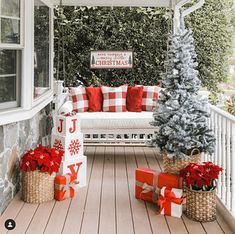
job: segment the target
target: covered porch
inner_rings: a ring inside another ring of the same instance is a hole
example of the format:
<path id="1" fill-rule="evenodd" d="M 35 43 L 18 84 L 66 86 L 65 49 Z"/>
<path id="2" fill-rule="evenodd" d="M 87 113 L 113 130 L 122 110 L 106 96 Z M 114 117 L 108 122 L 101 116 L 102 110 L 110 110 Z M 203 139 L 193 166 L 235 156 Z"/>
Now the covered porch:
<path id="1" fill-rule="evenodd" d="M 184 214 L 181 219 L 159 215 L 156 211 L 156 205 L 135 199 L 135 168 L 141 166 L 162 170 L 162 157 L 156 149 L 146 147 L 142 145 L 136 146 L 140 142 L 144 143 L 142 138 L 133 138 L 132 144 L 121 146 L 112 143 L 122 142 L 119 134 L 110 141 L 108 146 L 100 145 L 103 139 L 94 137 L 97 144 L 86 145 L 84 153 L 87 157 L 87 187 L 80 189 L 77 197 L 60 202 L 54 201 L 41 204 L 29 204 L 22 201 L 19 193 L 14 197 L 0 217 L 0 233 L 7 233 L 3 223 L 10 218 L 16 220 L 16 228 L 10 233 L 36 233 L 83 233 L 87 234 L 100 233 L 138 233 L 142 234 L 157 233 L 234 233 L 235 197 L 235 118 L 217 107 L 210 105 L 211 117 L 209 122 L 210 128 L 214 130 L 216 137 L 216 149 L 213 157 L 203 156 L 205 161 L 212 161 L 225 169 L 219 179 L 217 192 L 218 204 L 217 220 L 209 223 L 202 223 L 189 220 Z M 9 126 L 16 121 L 16 114 L 19 121 L 27 121 L 43 111 L 53 113 L 51 109 L 47 111 L 45 107 L 52 102 L 56 93 L 53 89 L 53 7 L 60 4 L 60 0 L 41 0 L 49 9 L 48 15 L 50 22 L 48 31 L 50 40 L 48 50 L 48 78 L 45 92 L 36 97 L 34 83 L 34 70 L 35 64 L 33 38 L 33 3 L 28 0 L 24 1 L 26 11 L 24 19 L 20 18 L 20 25 L 25 27 L 20 44 L 12 48 L 19 51 L 19 55 L 22 56 L 21 86 L 17 86 L 18 93 L 17 102 L 9 109 L 1 108 L 0 117 L 0 125 L 6 126 L 2 131 L 6 135 L 9 128 L 11 134 L 15 133 Z M 123 0 L 117 1 L 95 0 L 82 1 L 70 0 L 64 0 L 62 4 L 70 6 L 106 6 L 113 7 L 117 6 L 136 7 L 168 7 L 174 10 L 174 30 L 179 26 L 179 14 L 181 7 L 189 2 L 189 0 L 161 0 L 157 1 L 151 0 L 144 1 L 136 0 L 131 3 Z M 38 140 L 43 143 L 48 143 L 48 134 L 42 134 L 35 140 L 33 136 L 36 131 L 41 132 L 40 125 L 27 122 L 25 127 L 22 123 L 18 129 L 28 129 L 29 136 L 21 135 L 19 130 L 20 145 L 23 141 L 27 141 L 27 147 L 35 145 Z M 183 11 L 184 17 L 202 6 L 204 1 L 200 0 L 193 6 Z M 13 49 L 8 45 L 1 45 L 4 50 Z M 45 118 L 44 122 L 48 119 L 44 116 L 36 116 L 36 120 Z M 13 197 L 16 188 L 10 190 Z M 35 126 L 35 129 L 30 131 L 30 126 Z M 12 199 L 8 197 L 7 203 Z M 21 148 L 20 153 L 24 153 Z"/>

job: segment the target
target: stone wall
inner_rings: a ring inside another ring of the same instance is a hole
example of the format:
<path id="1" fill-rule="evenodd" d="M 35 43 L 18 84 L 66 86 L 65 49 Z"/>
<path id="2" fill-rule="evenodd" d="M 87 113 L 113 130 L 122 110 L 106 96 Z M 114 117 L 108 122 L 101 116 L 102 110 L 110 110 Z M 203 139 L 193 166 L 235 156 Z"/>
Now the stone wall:
<path id="1" fill-rule="evenodd" d="M 51 105 L 48 105 L 31 119 L 1 126 L 0 127 L 0 214 L 4 211 L 7 206 L 16 193 L 19 191 L 20 185 L 20 176 L 19 165 L 20 159 L 26 149 L 30 148 L 34 148 L 37 144 L 42 143 L 50 136 L 53 123 L 52 124 L 51 111 L 52 113 Z"/>

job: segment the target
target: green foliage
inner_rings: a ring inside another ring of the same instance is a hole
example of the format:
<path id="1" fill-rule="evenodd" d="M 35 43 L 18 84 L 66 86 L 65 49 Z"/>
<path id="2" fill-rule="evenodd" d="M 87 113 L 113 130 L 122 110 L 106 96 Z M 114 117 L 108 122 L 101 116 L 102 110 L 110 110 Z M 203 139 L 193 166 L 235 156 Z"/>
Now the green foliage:
<path id="1" fill-rule="evenodd" d="M 62 61 L 62 41 L 58 41 L 64 34 L 64 43 L 66 80 L 71 80 L 78 71 L 81 75 L 86 85 L 98 83 L 114 86 L 126 83 L 133 84 L 139 84 L 152 85 L 157 83 L 161 80 L 160 75 L 164 70 L 164 63 L 166 56 L 167 41 L 168 37 L 170 12 L 166 9 L 142 8 L 113 8 L 115 9 L 100 7 L 82 7 L 76 8 L 70 7 L 66 7 L 63 12 L 59 12 L 59 8 L 56 11 L 57 18 L 55 22 L 55 49 L 56 53 L 55 64 L 57 67 L 58 57 L 58 43 L 60 50 L 60 55 L 59 60 Z M 90 70 L 90 49 L 101 50 L 125 50 L 132 49 L 134 52 L 134 69 L 128 69 Z M 61 62 L 59 78 L 63 80 L 62 67 Z"/>
<path id="2" fill-rule="evenodd" d="M 49 82 L 48 76 L 49 78 L 49 27 L 50 29 L 49 20 L 49 12 L 48 7 L 44 6 L 39 6 L 41 7 L 35 7 L 34 16 L 34 48 L 35 52 L 34 77 L 34 86 L 37 87 L 47 87 L 49 86 L 48 82 Z"/>
<path id="3" fill-rule="evenodd" d="M 123 83 L 153 85 L 162 79 L 161 75 L 165 70 L 164 62 L 166 58 L 168 34 L 169 29 L 172 23 L 170 9 L 162 8 L 114 8 L 114 9 L 103 7 L 64 7 L 62 12 L 59 13 L 58 7 L 55 11 L 56 18 L 55 23 L 55 66 L 58 67 L 58 60 L 62 61 L 59 65 L 61 71 L 58 75 L 59 79 L 63 79 L 62 54 L 62 41 L 58 39 L 64 36 L 65 69 L 67 84 L 71 82 L 78 71 L 82 75 L 83 81 L 86 85 L 93 84 L 93 85 L 104 84 L 114 86 L 119 85 Z M 222 81 L 226 80 L 227 74 L 228 53 L 230 50 L 232 36 L 231 9 L 232 0 L 207 0 L 204 6 L 195 12 L 187 16 L 186 23 L 193 31 L 195 40 L 196 51 L 198 55 L 199 71 L 199 77 L 202 81 L 202 85 L 208 87 L 209 90 L 217 91 L 217 84 Z M 90 70 L 90 49 L 111 50 L 120 50 L 133 49 L 134 53 L 134 67 L 132 70 L 126 69 L 94 70 Z M 58 47 L 60 54 L 58 58 Z"/>
<path id="4" fill-rule="evenodd" d="M 235 116 L 235 95 L 234 95 L 229 99 L 231 100 L 227 100 L 225 103 L 225 109 L 231 114 Z"/>
<path id="5" fill-rule="evenodd" d="M 228 58 L 230 54 L 232 42 L 232 35 L 233 31 L 232 22 L 232 8 L 233 0 L 206 0 L 204 6 L 200 9 L 189 15 L 186 19 L 186 23 L 188 27 L 192 28 L 194 34 L 195 44 L 196 49 L 199 73 L 199 77 L 202 82 L 202 85 L 207 87 L 210 91 L 211 90 L 217 91 L 217 86 L 219 82 L 226 81 L 228 74 Z"/>
<path id="6" fill-rule="evenodd" d="M 209 96 L 209 102 L 213 105 L 217 105 L 219 101 L 219 93 L 217 92 L 211 92 Z"/>
<path id="7" fill-rule="evenodd" d="M 233 73 L 229 75 L 228 82 L 227 83 L 232 86 L 235 87 L 235 73 Z"/>

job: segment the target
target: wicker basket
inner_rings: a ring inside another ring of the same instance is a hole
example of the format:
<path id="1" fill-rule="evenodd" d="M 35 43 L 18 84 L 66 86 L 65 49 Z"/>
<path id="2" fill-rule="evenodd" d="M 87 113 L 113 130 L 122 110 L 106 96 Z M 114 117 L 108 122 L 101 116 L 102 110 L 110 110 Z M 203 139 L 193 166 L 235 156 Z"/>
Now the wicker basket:
<path id="1" fill-rule="evenodd" d="M 29 172 L 23 172 L 22 177 L 22 200 L 29 203 L 40 203 L 48 201 L 53 200 L 54 196 L 54 183 L 55 175 L 57 174 L 53 173 L 52 175 L 47 174 L 49 173 L 44 173 L 40 172 L 37 170 Z"/>
<path id="2" fill-rule="evenodd" d="M 215 190 L 209 191 L 196 191 L 188 189 L 186 191 L 186 208 L 185 213 L 187 217 L 193 220 L 203 222 L 210 222 L 215 220 L 216 218 L 216 195 Z"/>
<path id="3" fill-rule="evenodd" d="M 175 160 L 169 158 L 166 153 L 163 153 L 163 162 L 164 172 L 170 173 L 173 174 L 179 174 L 181 169 L 185 168 L 189 163 L 200 163 L 201 161 L 201 155 L 199 150 L 197 149 L 196 149 L 192 151 L 191 154 L 190 158 L 188 160 L 184 159 L 184 160 L 179 159 L 175 159 Z M 198 153 L 193 155 L 193 154 L 196 150 L 197 152 Z"/>

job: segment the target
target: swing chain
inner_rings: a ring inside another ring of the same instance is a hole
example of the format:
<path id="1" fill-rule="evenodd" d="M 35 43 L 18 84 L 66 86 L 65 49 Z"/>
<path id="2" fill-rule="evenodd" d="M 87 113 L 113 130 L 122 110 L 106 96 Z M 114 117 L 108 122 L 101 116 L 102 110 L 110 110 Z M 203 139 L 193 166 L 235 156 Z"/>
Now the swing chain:
<path id="1" fill-rule="evenodd" d="M 65 60 L 64 41 L 64 27 L 62 23 L 61 28 L 61 33 L 59 34 L 58 43 L 58 47 L 57 64 L 57 74 L 56 79 L 58 82 L 60 75 L 60 60 L 61 46 L 61 42 L 62 44 L 62 67 L 63 75 L 64 87 L 66 84 L 66 77 Z M 61 17 L 63 4 L 62 0 L 60 0 L 59 9 L 59 17 L 60 15 Z"/>

